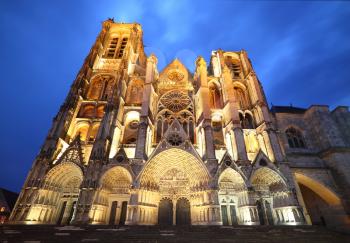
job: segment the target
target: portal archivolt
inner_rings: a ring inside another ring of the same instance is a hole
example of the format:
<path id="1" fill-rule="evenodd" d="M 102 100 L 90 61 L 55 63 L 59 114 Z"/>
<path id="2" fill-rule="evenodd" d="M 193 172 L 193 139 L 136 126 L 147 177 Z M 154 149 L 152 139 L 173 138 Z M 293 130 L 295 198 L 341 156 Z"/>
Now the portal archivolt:
<path id="1" fill-rule="evenodd" d="M 190 224 L 191 222 L 195 225 L 198 220 L 196 211 L 202 210 L 205 191 L 208 187 L 210 176 L 203 162 L 190 153 L 178 148 L 170 148 L 154 156 L 146 165 L 139 178 L 140 184 L 140 189 L 142 193 L 141 204 L 149 202 L 148 198 L 153 198 L 151 202 L 157 201 L 158 203 L 153 208 L 150 206 L 141 208 L 142 215 L 149 215 L 153 215 L 154 209 L 158 211 L 157 223 L 162 224 Z M 151 216 L 146 223 L 154 222 Z"/>
<path id="2" fill-rule="evenodd" d="M 130 197 L 130 190 L 132 182 L 132 176 L 129 171 L 125 168 L 120 166 L 116 166 L 107 170 L 102 176 L 100 182 L 100 186 L 97 192 L 90 214 L 93 224 L 119 224 L 123 225 L 126 219 L 127 207 Z"/>
<path id="3" fill-rule="evenodd" d="M 147 163 L 141 175 L 140 180 L 141 188 L 155 188 L 162 194 L 168 196 L 170 195 L 188 193 L 194 189 L 203 187 L 207 185 L 209 180 L 209 174 L 204 164 L 193 155 L 181 149 L 175 148 L 171 148 L 158 154 Z"/>
<path id="4" fill-rule="evenodd" d="M 74 163 L 70 162 L 63 162 L 53 167 L 50 171 L 49 171 L 44 179 L 42 188 L 40 189 L 33 205 L 30 210 L 26 219 L 24 220 L 32 220 L 39 223 L 56 224 L 69 224 L 74 217 L 76 207 L 75 206 L 78 199 L 80 189 L 80 185 L 83 179 L 83 173 L 80 167 Z"/>

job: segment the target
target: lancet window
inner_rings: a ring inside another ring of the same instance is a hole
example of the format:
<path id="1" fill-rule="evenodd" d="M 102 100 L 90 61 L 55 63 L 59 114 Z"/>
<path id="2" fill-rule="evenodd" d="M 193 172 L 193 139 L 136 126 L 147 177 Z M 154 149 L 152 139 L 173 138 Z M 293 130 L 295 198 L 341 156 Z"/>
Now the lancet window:
<path id="1" fill-rule="evenodd" d="M 240 124 L 243 129 L 254 129 L 255 127 L 254 123 L 254 119 L 253 119 L 252 115 L 247 112 L 243 113 L 244 112 L 239 112 Z"/>
<path id="2" fill-rule="evenodd" d="M 175 118 L 180 122 L 180 123 L 192 142 L 194 142 L 194 129 L 195 121 L 193 113 L 193 105 L 192 101 L 188 95 L 184 92 L 176 90 L 173 90 L 163 95 L 160 99 L 158 106 L 158 114 L 156 120 L 156 142 L 159 142 L 161 138 L 165 133 Z"/>
<path id="3" fill-rule="evenodd" d="M 135 79 L 130 82 L 127 90 L 126 99 L 126 103 L 129 104 L 141 104 L 143 95 L 143 90 L 144 84 L 143 86 L 143 81 L 139 79 Z"/>
<path id="4" fill-rule="evenodd" d="M 104 58 L 115 58 L 116 54 L 116 52 L 118 44 L 118 37 L 114 37 L 112 38 L 111 38 L 105 53 Z"/>
<path id="5" fill-rule="evenodd" d="M 241 110 L 242 109 L 247 109 L 249 106 L 249 100 L 247 92 L 245 92 L 242 88 L 238 87 L 234 87 L 234 94 L 239 104 Z"/>
<path id="6" fill-rule="evenodd" d="M 88 103 L 86 104 L 82 104 L 78 114 L 78 118 L 102 118 L 104 114 L 104 111 L 105 105 L 103 104 L 96 105 L 95 103 Z"/>
<path id="7" fill-rule="evenodd" d="M 288 141 L 289 147 L 292 148 L 306 148 L 305 143 L 302 135 L 301 132 L 293 127 L 286 129 L 286 134 Z"/>
<path id="8" fill-rule="evenodd" d="M 94 142 L 97 135 L 100 124 L 98 123 L 91 124 L 87 122 L 81 122 L 76 125 L 76 126 L 74 134 L 72 138 L 74 139 L 75 137 L 79 135 L 82 142 L 90 143 Z"/>
<path id="9" fill-rule="evenodd" d="M 219 87 L 213 82 L 209 84 L 209 94 L 210 108 L 215 109 L 220 109 L 222 108 L 222 104 L 221 93 Z"/>
<path id="10" fill-rule="evenodd" d="M 88 91 L 87 96 L 88 99 L 97 100 L 108 100 L 106 99 L 112 98 L 111 97 L 113 93 L 113 89 L 115 78 L 114 80 L 113 76 L 107 75 L 98 75 L 100 76 L 95 76 L 91 81 L 90 87 Z"/>
<path id="11" fill-rule="evenodd" d="M 232 76 L 235 80 L 235 78 L 240 78 L 241 68 L 239 60 L 233 59 L 232 57 L 228 56 L 226 57 L 225 58 L 225 63 L 227 66 L 232 72 Z"/>
<path id="12" fill-rule="evenodd" d="M 125 37 L 121 39 L 121 42 L 118 37 L 112 37 L 109 41 L 104 55 L 103 56 L 104 58 L 111 59 L 118 59 L 122 58 L 128 41 L 128 38 Z"/>

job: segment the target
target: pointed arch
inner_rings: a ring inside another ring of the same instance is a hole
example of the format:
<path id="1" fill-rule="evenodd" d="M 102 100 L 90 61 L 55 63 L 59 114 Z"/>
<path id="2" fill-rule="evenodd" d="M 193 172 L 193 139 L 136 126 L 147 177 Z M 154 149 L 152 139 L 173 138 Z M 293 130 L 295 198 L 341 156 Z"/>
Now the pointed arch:
<path id="1" fill-rule="evenodd" d="M 90 86 L 87 93 L 87 99 L 96 100 L 106 100 L 110 98 L 112 96 L 113 92 L 113 88 L 115 83 L 115 78 L 111 75 L 103 74 L 99 74 L 97 75 L 92 77 L 90 82 Z"/>
<path id="2" fill-rule="evenodd" d="M 114 192 L 114 193 L 127 192 L 129 190 L 133 180 L 133 177 L 129 171 L 125 168 L 121 166 L 115 166 L 105 171 L 101 178 L 99 182 L 101 189 L 108 191 L 111 193 Z"/>
<path id="3" fill-rule="evenodd" d="M 88 134 L 90 125 L 90 123 L 86 121 L 81 121 L 76 124 L 74 134 L 72 137 L 73 139 L 79 135 L 80 135 L 80 140 L 83 142 L 87 141 Z"/>
<path id="4" fill-rule="evenodd" d="M 205 165 L 200 160 L 190 153 L 179 148 L 171 148 L 163 151 L 156 155 L 147 162 L 144 167 L 140 174 L 139 179 L 141 186 L 155 185 L 159 185 L 161 180 L 172 175 L 180 177 L 184 179 L 189 187 L 196 187 L 206 185 L 209 181 L 210 176 L 208 171 Z"/>
<path id="5" fill-rule="evenodd" d="M 288 190 L 287 183 L 286 179 L 279 173 L 276 171 L 266 166 L 268 162 L 263 159 L 259 162 L 264 161 L 260 164 L 265 167 L 260 167 L 253 171 L 252 175 L 251 173 L 250 181 L 253 187 L 254 187 L 258 190 L 277 191 L 286 191 Z"/>
<path id="6" fill-rule="evenodd" d="M 232 168 L 226 168 L 220 175 L 218 179 L 219 190 L 232 190 L 239 191 L 244 190 L 247 188 L 246 183 L 244 179 L 241 174 Z"/>
<path id="7" fill-rule="evenodd" d="M 126 216 L 127 209 L 127 205 L 129 201 L 130 195 L 130 191 L 132 183 L 133 178 L 132 174 L 129 169 L 119 165 L 113 165 L 111 166 L 104 167 L 104 171 L 98 182 L 99 187 L 95 195 L 93 203 L 91 207 L 90 214 L 92 224 L 107 224 L 108 222 L 112 225 L 117 224 L 124 224 Z M 117 207 L 119 207 L 121 211 L 118 215 L 117 211 L 118 211 Z"/>
<path id="8" fill-rule="evenodd" d="M 142 103 L 144 81 L 140 79 L 134 79 L 129 82 L 126 94 L 126 104 L 134 104 L 138 105 Z"/>
<path id="9" fill-rule="evenodd" d="M 78 121 L 75 125 L 74 132 L 72 138 L 73 139 L 75 139 L 79 134 L 81 142 L 86 143 L 90 143 L 94 142 L 97 135 L 100 124 L 100 122 L 96 122 L 92 123 L 91 121 L 85 121 Z"/>
<path id="10" fill-rule="evenodd" d="M 295 177 L 298 183 L 299 183 L 310 189 L 319 196 L 326 202 L 330 205 L 341 205 L 341 200 L 337 194 L 327 187 L 321 183 L 301 173 L 295 173 Z"/>
<path id="11" fill-rule="evenodd" d="M 91 131 L 90 129 L 88 141 L 91 142 L 95 141 L 95 140 L 97 136 L 100 125 L 100 124 L 100 123 L 98 122 L 94 123 L 91 127 Z"/>
<path id="12" fill-rule="evenodd" d="M 53 167 L 47 174 L 44 179 L 44 188 L 49 188 L 54 187 L 59 191 L 61 192 L 68 186 L 75 191 L 79 190 L 80 185 L 83 179 L 83 173 L 81 169 L 77 164 L 70 162 L 63 162 Z"/>
<path id="13" fill-rule="evenodd" d="M 215 109 L 221 109 L 223 104 L 222 99 L 221 89 L 219 85 L 216 82 L 212 81 L 210 81 L 208 86 L 209 88 L 209 102 L 210 108 Z"/>
<path id="14" fill-rule="evenodd" d="M 91 103 L 86 103 L 88 104 L 83 104 L 80 109 L 78 116 L 80 118 L 92 118 L 96 116 L 96 108 L 95 104 Z"/>
<path id="15" fill-rule="evenodd" d="M 232 71 L 232 75 L 234 79 L 240 77 L 241 70 L 241 66 L 240 62 L 239 57 L 235 56 L 225 56 L 225 63 L 230 70 Z"/>
<path id="16" fill-rule="evenodd" d="M 80 190 L 80 186 L 83 180 L 84 175 L 82 169 L 76 163 L 70 162 L 63 162 L 56 165 L 48 171 L 44 178 L 41 186 L 38 191 L 38 194 L 29 210 L 28 214 L 25 220 L 30 221 L 34 221 L 37 223 L 46 223 L 69 224 L 74 217 L 75 206 Z"/>
<path id="17" fill-rule="evenodd" d="M 190 138 L 191 142 L 194 143 L 195 133 L 195 118 L 193 112 L 193 102 L 190 96 L 185 91 L 181 90 L 172 90 L 167 92 L 161 96 L 158 102 L 158 113 L 156 117 L 156 125 L 155 134 L 156 142 L 160 141 L 161 137 L 163 137 L 168 128 L 172 123 L 174 119 L 178 120 L 186 133 Z"/>
<path id="18" fill-rule="evenodd" d="M 135 144 L 137 139 L 139 123 L 140 121 L 140 115 L 138 111 L 133 110 L 126 113 L 124 120 L 124 128 L 123 143 L 126 144 Z"/>
<path id="19" fill-rule="evenodd" d="M 240 109 L 244 110 L 248 108 L 249 108 L 250 104 L 248 91 L 246 87 L 242 84 L 239 82 L 234 82 L 233 86 L 234 91 L 234 95 L 239 105 Z"/>
<path id="20" fill-rule="evenodd" d="M 289 126 L 285 131 L 286 136 L 287 138 L 288 144 L 290 148 L 306 148 L 306 144 L 302 134 L 301 129 L 298 128 L 294 126 Z"/>

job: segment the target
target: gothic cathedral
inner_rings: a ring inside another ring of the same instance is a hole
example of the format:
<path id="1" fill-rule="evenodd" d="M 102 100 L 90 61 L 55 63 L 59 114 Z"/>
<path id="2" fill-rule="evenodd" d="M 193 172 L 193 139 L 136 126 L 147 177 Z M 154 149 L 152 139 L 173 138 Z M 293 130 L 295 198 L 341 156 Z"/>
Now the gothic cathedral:
<path id="1" fill-rule="evenodd" d="M 103 22 L 102 29 L 75 80 L 64 103 L 54 119 L 53 124 L 26 180 L 10 220 L 13 224 L 85 224 L 136 225 L 279 225 L 324 224 L 332 226 L 346 226 L 350 221 L 350 114 L 347 107 L 338 107 L 331 112 L 327 106 L 315 105 L 305 109 L 288 106 L 274 106 L 269 108 L 260 82 L 245 51 L 212 51 L 209 64 L 201 57 L 197 57 L 195 70 L 193 74 L 176 58 L 161 71 L 157 71 L 157 57 L 153 54 L 147 57 L 144 52 L 141 25 L 135 24 L 117 23 L 110 19 Z"/>

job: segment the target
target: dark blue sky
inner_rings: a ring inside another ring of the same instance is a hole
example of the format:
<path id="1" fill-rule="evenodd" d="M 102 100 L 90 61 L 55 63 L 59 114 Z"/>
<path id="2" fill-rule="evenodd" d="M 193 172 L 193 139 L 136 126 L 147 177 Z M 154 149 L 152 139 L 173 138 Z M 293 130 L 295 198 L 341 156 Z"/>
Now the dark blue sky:
<path id="1" fill-rule="evenodd" d="M 220 48 L 227 50 L 247 50 L 257 74 L 264 86 L 268 101 L 274 104 L 307 107 L 312 104 L 328 104 L 333 108 L 339 105 L 350 105 L 350 2 L 308 2 L 247 1 L 243 2 L 225 1 L 139 1 L 129 0 L 124 2 L 114 1 L 43 1 L 22 1 L 0 1 L 0 34 L 1 106 L 0 186 L 16 191 L 19 191 L 38 151 L 51 125 L 52 120 L 63 101 L 83 61 L 101 28 L 101 22 L 109 17 L 114 17 L 116 21 L 141 23 L 144 31 L 144 42 L 147 54 L 153 52 L 158 56 L 159 62 L 158 69 L 162 68 L 176 56 L 193 72 L 195 56 L 201 55 L 208 59 L 211 51 Z"/>

